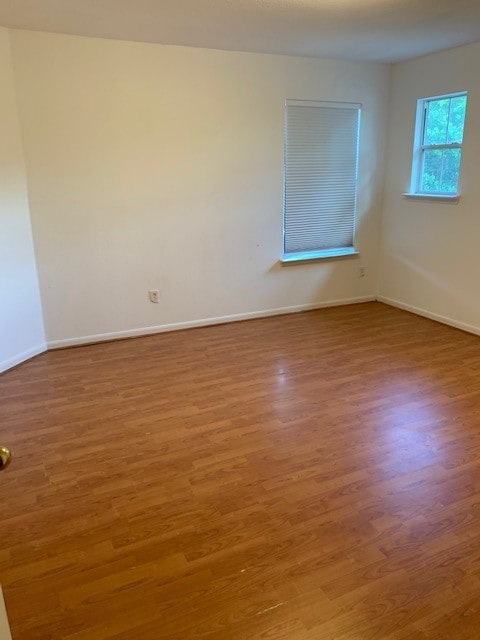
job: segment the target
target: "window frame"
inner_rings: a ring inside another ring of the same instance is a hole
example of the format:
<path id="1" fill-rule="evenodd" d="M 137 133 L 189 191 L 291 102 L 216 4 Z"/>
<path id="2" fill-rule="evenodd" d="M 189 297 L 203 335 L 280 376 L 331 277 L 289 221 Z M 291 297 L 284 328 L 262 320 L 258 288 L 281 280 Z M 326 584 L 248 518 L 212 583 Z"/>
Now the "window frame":
<path id="1" fill-rule="evenodd" d="M 463 135 L 461 143 L 425 144 L 425 130 L 429 103 L 446 99 L 451 99 L 466 96 L 468 105 L 468 92 L 467 90 L 421 98 L 417 101 L 411 179 L 409 193 L 404 195 L 414 198 L 450 201 L 458 202 L 460 190 L 460 179 L 463 154 Z M 442 191 L 426 191 L 422 190 L 422 182 L 425 157 L 425 151 L 433 149 L 437 150 L 456 149 L 460 149 L 460 160 L 456 189 L 455 193 Z M 465 128 L 467 106 L 466 105 L 464 125 L 464 132 Z"/>
<path id="2" fill-rule="evenodd" d="M 320 260 L 351 257 L 360 255 L 355 245 L 357 226 L 360 149 L 361 139 L 362 103 L 316 100 L 287 99 L 284 103 L 285 112 L 284 117 L 285 134 L 284 147 L 283 193 L 282 236 L 282 248 L 281 263 L 289 264 L 314 260 Z M 316 107 L 323 109 L 346 109 L 355 111 L 357 115 L 357 129 L 355 161 L 355 195 L 352 221 L 353 225 L 352 246 L 331 248 L 313 249 L 303 251 L 291 252 L 286 252 L 287 182 L 287 114 L 289 106 Z"/>

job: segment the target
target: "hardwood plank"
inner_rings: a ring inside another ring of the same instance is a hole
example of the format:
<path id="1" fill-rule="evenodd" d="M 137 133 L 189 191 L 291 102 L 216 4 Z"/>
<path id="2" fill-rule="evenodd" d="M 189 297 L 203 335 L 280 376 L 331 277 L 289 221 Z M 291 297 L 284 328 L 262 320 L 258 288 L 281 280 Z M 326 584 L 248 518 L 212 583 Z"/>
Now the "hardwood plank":
<path id="1" fill-rule="evenodd" d="M 48 352 L 0 376 L 0 441 L 14 452 L 13 464 L 1 476 L 0 575 L 14 640 L 253 640 L 444 640 L 477 638 L 480 621 L 480 508 L 480 338 L 377 303 L 371 303 Z"/>

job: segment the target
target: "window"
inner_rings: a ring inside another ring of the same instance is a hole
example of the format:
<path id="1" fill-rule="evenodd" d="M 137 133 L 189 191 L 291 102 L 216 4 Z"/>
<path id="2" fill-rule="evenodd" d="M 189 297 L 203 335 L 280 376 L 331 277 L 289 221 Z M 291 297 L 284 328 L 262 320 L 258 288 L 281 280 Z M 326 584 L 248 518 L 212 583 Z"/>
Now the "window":
<path id="1" fill-rule="evenodd" d="M 301 101 L 286 101 L 285 143 L 284 237 L 283 262 L 295 261 L 355 254 L 354 239 L 357 190 L 357 177 L 360 113 L 360 104 Z"/>
<path id="2" fill-rule="evenodd" d="M 446 197 L 454 197 L 458 195 L 458 190 L 463 138 L 467 101 L 467 93 L 454 94 L 423 99 L 418 101 L 412 170 L 411 195 Z"/>

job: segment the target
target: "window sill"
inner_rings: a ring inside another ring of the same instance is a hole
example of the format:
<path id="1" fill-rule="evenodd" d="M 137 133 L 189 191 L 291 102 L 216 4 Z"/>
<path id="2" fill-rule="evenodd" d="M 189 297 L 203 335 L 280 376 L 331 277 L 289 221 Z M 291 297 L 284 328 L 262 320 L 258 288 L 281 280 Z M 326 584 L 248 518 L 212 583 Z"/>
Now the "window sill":
<path id="1" fill-rule="evenodd" d="M 325 250 L 294 253 L 288 254 L 284 254 L 281 259 L 281 264 L 294 264 L 300 262 L 331 259 L 346 257 L 354 257 L 359 255 L 359 252 L 353 247 L 347 247 L 349 248 L 344 248 Z"/>
<path id="2" fill-rule="evenodd" d="M 443 203 L 456 204 L 460 201 L 460 195 L 444 195 L 422 194 L 408 193 L 404 193 L 403 197 L 407 199 L 412 199 L 417 200 L 437 202 Z"/>

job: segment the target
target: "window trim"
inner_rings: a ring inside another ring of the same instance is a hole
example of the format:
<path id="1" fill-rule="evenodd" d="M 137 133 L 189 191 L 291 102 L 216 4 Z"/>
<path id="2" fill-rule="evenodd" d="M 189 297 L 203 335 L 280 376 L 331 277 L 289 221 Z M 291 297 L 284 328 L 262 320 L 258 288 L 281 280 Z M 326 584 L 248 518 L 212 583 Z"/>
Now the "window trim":
<path id="1" fill-rule="evenodd" d="M 294 263 L 337 258 L 354 257 L 359 256 L 359 252 L 353 247 L 338 248 L 334 249 L 316 250 L 286 254 L 282 254 L 280 262 L 284 264 L 290 264 Z"/>
<path id="2" fill-rule="evenodd" d="M 441 195 L 422 193 L 403 193 L 403 197 L 407 199 L 423 201 L 429 201 L 442 203 L 453 204 L 457 204 L 460 200 L 460 195 Z"/>
<path id="3" fill-rule="evenodd" d="M 463 143 L 451 143 L 428 145 L 424 144 L 425 129 L 428 103 L 434 101 L 465 96 L 468 101 L 468 90 L 455 92 L 422 98 L 417 101 L 411 177 L 410 184 L 410 189 L 408 193 L 403 194 L 405 197 L 414 199 L 457 203 L 459 199 L 460 183 L 460 173 L 463 153 L 461 152 L 459 172 L 457 183 L 456 193 L 446 192 L 421 191 L 421 189 L 424 160 L 424 152 L 429 149 L 458 149 L 462 152 L 463 148 Z"/>
<path id="4" fill-rule="evenodd" d="M 320 249 L 291 253 L 285 252 L 286 240 L 285 222 L 286 202 L 286 181 L 287 169 L 286 146 L 284 143 L 283 182 L 283 201 L 282 224 L 282 251 L 280 263 L 288 265 L 330 259 L 356 257 L 360 255 L 358 250 L 355 245 L 358 217 L 358 195 L 361 127 L 363 103 L 313 100 L 286 99 L 284 103 L 285 117 L 285 128 L 286 126 L 286 111 L 289 106 L 296 106 L 354 110 L 358 113 L 356 158 L 355 160 L 356 176 L 355 199 L 353 217 L 353 233 L 352 246 L 326 249 Z"/>

